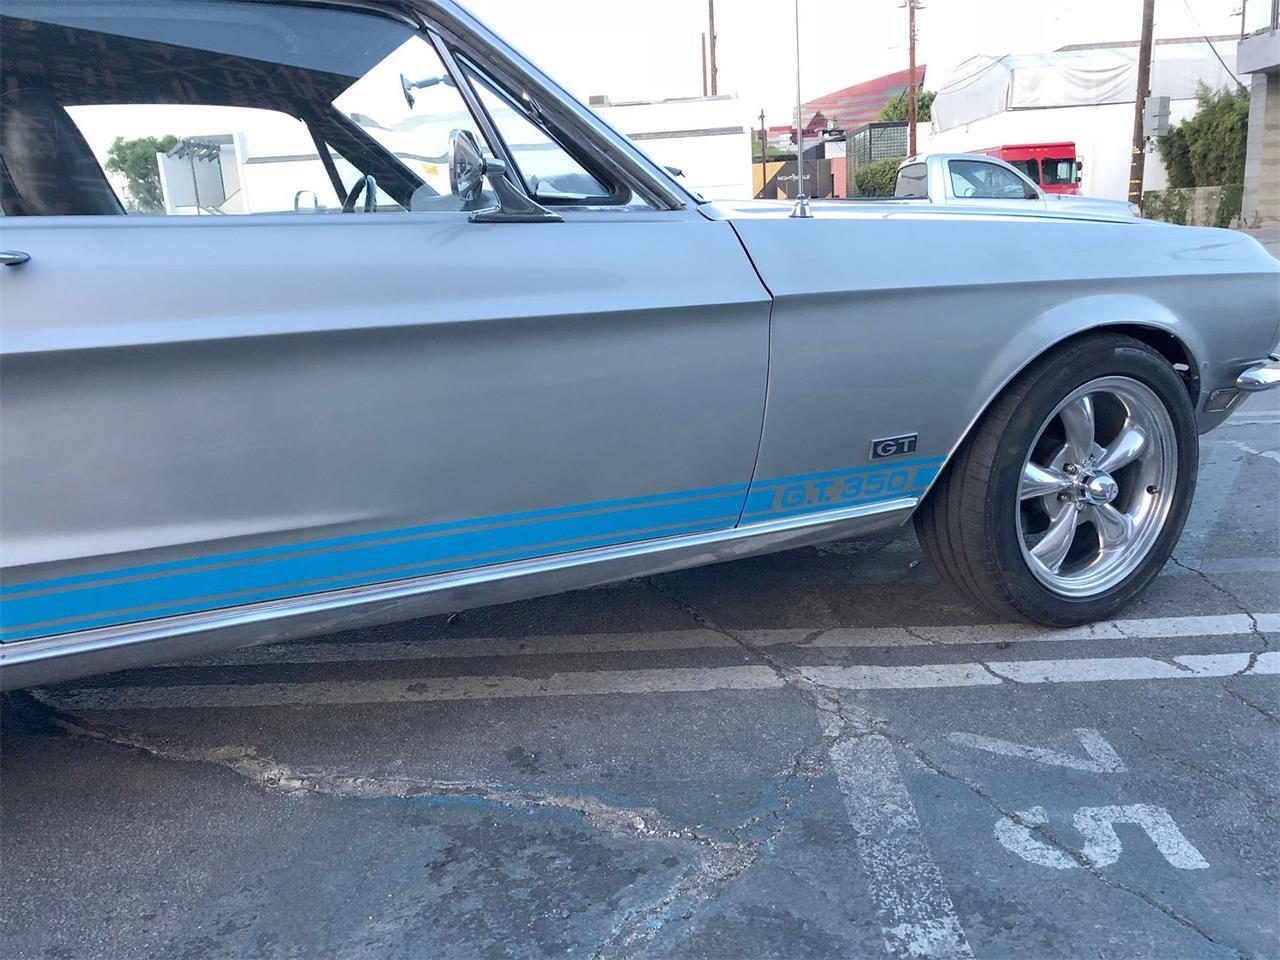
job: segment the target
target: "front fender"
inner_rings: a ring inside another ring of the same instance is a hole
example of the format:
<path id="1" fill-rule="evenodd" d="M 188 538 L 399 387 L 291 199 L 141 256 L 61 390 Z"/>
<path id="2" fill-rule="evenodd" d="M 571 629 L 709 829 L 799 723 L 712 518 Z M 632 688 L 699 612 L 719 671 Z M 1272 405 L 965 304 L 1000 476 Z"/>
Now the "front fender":
<path id="1" fill-rule="evenodd" d="M 1201 381 L 1200 401 L 1272 349 L 1276 329 L 1280 266 L 1250 238 L 1232 231 L 1168 226 L 1147 221 L 1099 222 L 983 216 L 935 216 L 923 211 L 876 213 L 855 206 L 838 218 L 816 208 L 813 220 L 788 220 L 767 212 L 732 221 L 774 299 L 769 390 L 757 476 L 784 476 L 869 466 L 872 439 L 917 434 L 917 458 L 949 458 L 995 397 L 1027 365 L 1066 340 L 1091 330 L 1122 329 L 1165 347 L 1164 354 L 1176 361 L 1175 343 Z M 1224 416 L 1199 413 L 1200 429 L 1209 429 Z"/>

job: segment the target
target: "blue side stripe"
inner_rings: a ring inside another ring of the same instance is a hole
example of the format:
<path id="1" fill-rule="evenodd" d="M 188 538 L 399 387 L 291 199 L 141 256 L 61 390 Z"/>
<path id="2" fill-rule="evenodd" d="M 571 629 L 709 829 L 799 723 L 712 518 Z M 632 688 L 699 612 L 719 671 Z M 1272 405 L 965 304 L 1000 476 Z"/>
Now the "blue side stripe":
<path id="1" fill-rule="evenodd" d="M 430 524 L 300 543 L 137 566 L 87 574 L 9 585 L 0 585 L 0 596 L 103 580 L 151 574 L 214 564 L 252 560 L 289 553 L 335 548 L 344 546 L 482 526 L 495 525 L 597 510 L 604 510 L 728 493 L 743 493 L 749 488 L 747 484 L 732 485 L 559 507 Z"/>
<path id="2" fill-rule="evenodd" d="M 123 614 L 99 616 L 62 624 L 55 628 L 41 627 L 8 631 L 2 635 L 5 642 L 27 639 L 57 633 L 89 629 L 187 613 L 238 606 L 248 603 L 279 599 L 373 583 L 386 582 L 448 571 L 460 571 L 493 564 L 546 556 L 546 548 L 536 547 L 463 563 L 449 562 L 424 565 L 403 571 L 390 580 L 380 575 L 355 576 L 325 583 L 323 587 L 300 592 L 292 588 L 259 590 L 218 601 L 200 601 L 175 604 L 147 614 Z M 709 523 L 663 531 L 663 535 L 678 536 L 723 529 L 723 523 Z M 628 533 L 575 545 L 577 549 L 608 546 L 632 542 L 636 539 Z"/>
<path id="3" fill-rule="evenodd" d="M 929 458 L 702 489 L 454 521 L 208 556 L 5 586 L 0 591 L 7 598 L 0 604 L 1 642 L 262 601 L 555 554 L 560 552 L 732 527 L 739 520 L 757 522 L 874 503 L 922 493 L 937 474 L 943 458 Z"/>
<path id="4" fill-rule="evenodd" d="M 551 544 L 625 534 L 639 536 L 658 528 L 716 521 L 728 527 L 737 518 L 742 496 L 729 495 L 685 502 L 638 507 L 609 513 L 539 520 L 520 525 L 461 531 L 430 538 L 361 545 L 318 553 L 267 558 L 249 565 L 238 565 L 175 573 L 157 578 L 83 586 L 63 591 L 7 599 L 0 608 L 5 628 L 79 618 L 101 612 L 135 610 L 256 589 L 277 587 L 423 564 L 465 560 L 476 556 L 543 547 Z"/>

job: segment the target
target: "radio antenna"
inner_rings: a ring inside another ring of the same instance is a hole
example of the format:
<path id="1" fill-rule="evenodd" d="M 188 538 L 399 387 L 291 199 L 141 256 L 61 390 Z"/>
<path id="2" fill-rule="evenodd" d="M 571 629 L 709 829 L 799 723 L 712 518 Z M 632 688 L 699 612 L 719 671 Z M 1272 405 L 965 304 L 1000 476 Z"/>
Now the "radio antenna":
<path id="1" fill-rule="evenodd" d="M 794 0 L 795 39 L 796 91 L 796 134 L 797 156 L 796 169 L 798 194 L 791 214 L 791 218 L 811 218 L 812 214 L 810 210 L 809 201 L 804 189 L 804 137 L 801 92 L 800 30 L 799 11 L 799 0 Z"/>

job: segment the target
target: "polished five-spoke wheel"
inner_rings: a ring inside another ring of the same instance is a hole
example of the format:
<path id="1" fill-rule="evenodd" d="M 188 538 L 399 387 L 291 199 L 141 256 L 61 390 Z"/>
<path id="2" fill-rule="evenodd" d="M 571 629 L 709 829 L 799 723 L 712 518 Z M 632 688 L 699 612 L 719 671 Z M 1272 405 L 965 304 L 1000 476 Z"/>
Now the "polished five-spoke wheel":
<path id="1" fill-rule="evenodd" d="M 1078 624 L 1108 616 L 1146 587 L 1167 561 L 1184 524 L 1194 490 L 1197 462 L 1196 423 L 1187 387 L 1165 356 L 1142 342 L 1117 334 L 1098 334 L 1078 339 L 1033 364 L 999 396 L 953 459 L 915 517 L 925 554 L 948 580 L 981 605 L 1049 625 Z"/>
<path id="2" fill-rule="evenodd" d="M 1066 596 L 1087 596 L 1107 589 L 1123 580 L 1149 552 L 1166 518 L 1177 478 L 1176 441 L 1172 420 L 1158 396 L 1146 385 L 1129 377 L 1107 377 L 1088 382 L 1065 398 L 1042 425 L 1026 456 L 1018 493 L 1020 505 L 1017 518 L 1023 553 L 1033 574 L 1050 589 Z"/>

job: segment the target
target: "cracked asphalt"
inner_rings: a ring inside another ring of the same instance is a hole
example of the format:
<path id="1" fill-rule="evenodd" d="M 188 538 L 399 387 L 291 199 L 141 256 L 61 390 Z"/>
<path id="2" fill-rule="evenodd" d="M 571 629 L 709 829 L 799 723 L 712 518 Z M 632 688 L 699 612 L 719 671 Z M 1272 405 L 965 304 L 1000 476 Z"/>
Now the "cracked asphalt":
<path id="1" fill-rule="evenodd" d="M 6 694 L 0 719 L 0 956 L 7 958 L 832 958 L 1280 958 L 1280 396 L 1251 398 L 1224 428 L 1203 438 L 1200 490 L 1177 556 L 1146 595 L 1110 623 L 1062 633 L 994 622 L 944 587 L 923 563 L 910 529 L 877 539 L 828 545 L 583 592 Z"/>

